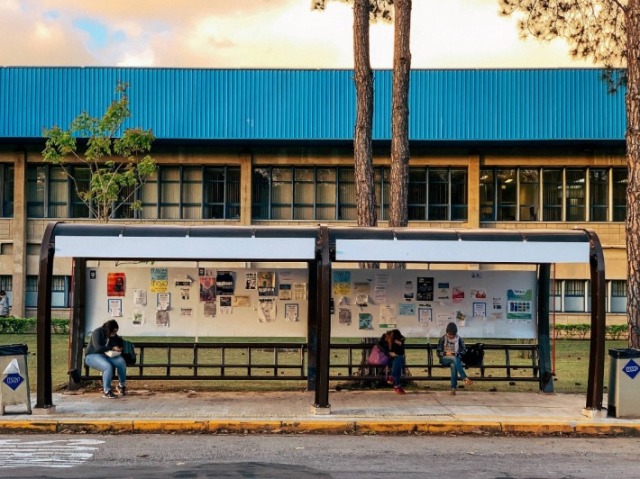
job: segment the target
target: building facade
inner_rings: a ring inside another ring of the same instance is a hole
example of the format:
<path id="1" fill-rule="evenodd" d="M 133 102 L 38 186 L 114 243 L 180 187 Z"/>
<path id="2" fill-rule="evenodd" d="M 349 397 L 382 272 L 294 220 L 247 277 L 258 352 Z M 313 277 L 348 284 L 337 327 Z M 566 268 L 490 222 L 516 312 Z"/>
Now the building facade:
<path id="1" fill-rule="evenodd" d="M 132 117 L 127 125 L 151 129 L 157 138 L 151 150 L 159 169 L 137 194 L 143 209 L 133 211 L 125 206 L 116 212 L 111 222 L 195 225 L 276 225 L 357 224 L 352 142 L 355 119 L 355 90 L 350 70 L 234 70 L 103 68 L 1 68 L 0 79 L 0 288 L 9 292 L 14 316 L 35 316 L 39 251 L 45 225 L 54 220 L 80 222 L 93 221 L 61 168 L 42 161 L 43 129 L 56 125 L 65 129 L 82 110 L 99 117 L 114 98 L 117 81 L 127 81 Z M 535 70 L 414 70 L 410 79 L 410 113 L 409 228 L 592 229 L 598 234 L 605 250 L 608 324 L 626 323 L 626 258 L 625 245 L 626 183 L 624 91 L 610 93 L 599 69 L 539 69 Z M 375 71 L 374 162 L 379 225 L 383 227 L 388 219 L 391 71 Z M 555 265 L 552 304 L 557 323 L 588 323 L 590 306 L 587 266 Z M 56 316 L 69 316 L 71 263 L 56 262 L 53 299 Z M 78 178 L 89 177 L 79 164 L 73 174 Z"/>

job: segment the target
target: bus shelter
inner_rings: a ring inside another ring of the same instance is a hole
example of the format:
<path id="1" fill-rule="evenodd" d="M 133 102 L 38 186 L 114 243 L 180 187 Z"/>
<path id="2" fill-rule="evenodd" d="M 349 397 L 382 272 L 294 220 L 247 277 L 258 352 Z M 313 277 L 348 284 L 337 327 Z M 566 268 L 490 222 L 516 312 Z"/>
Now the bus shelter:
<path id="1" fill-rule="evenodd" d="M 81 357 L 84 331 L 77 327 L 86 313 L 87 262 L 95 260 L 116 261 L 203 261 L 307 263 L 309 298 L 307 315 L 308 373 L 315 395 L 314 405 L 319 413 L 329 412 L 329 377 L 331 332 L 332 268 L 349 263 L 474 264 L 509 265 L 535 265 L 537 273 L 537 332 L 540 350 L 540 372 L 542 380 L 548 382 L 551 377 L 549 314 L 549 292 L 551 265 L 555 263 L 588 263 L 591 282 L 591 332 L 586 409 L 601 409 L 603 393 L 605 333 L 605 280 L 602 248 L 596 233 L 584 230 L 562 230 L 520 231 L 339 227 L 193 226 L 148 226 L 51 223 L 46 229 L 41 248 L 38 287 L 38 352 L 37 408 L 53 408 L 51 364 L 51 292 L 54 257 L 73 258 L 73 301 L 71 355 Z"/>

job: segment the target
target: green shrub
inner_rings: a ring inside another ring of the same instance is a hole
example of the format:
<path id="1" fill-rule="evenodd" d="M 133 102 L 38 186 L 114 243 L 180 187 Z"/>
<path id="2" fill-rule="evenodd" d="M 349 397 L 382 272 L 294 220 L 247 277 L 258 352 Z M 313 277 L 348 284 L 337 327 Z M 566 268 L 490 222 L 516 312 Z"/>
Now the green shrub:
<path id="1" fill-rule="evenodd" d="M 35 334 L 37 331 L 37 320 L 34 318 L 0 318 L 0 334 Z M 63 319 L 51 319 L 51 330 L 52 334 L 69 334 L 69 320 Z"/>
<path id="2" fill-rule="evenodd" d="M 558 324 L 553 327 L 553 337 L 556 339 L 564 338 L 565 339 L 585 339 L 589 336 L 591 329 L 591 324 L 581 323 L 579 324 Z M 607 339 L 618 340 L 624 340 L 628 339 L 628 325 L 611 325 L 605 327 L 605 336 Z"/>

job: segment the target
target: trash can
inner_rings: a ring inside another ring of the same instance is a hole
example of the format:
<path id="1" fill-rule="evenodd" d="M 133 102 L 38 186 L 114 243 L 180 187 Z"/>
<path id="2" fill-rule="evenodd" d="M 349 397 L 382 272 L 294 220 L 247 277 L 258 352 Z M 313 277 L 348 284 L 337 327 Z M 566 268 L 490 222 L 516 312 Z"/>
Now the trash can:
<path id="1" fill-rule="evenodd" d="M 626 349 L 609 349 L 610 363 L 610 370 L 608 396 L 608 415 L 618 417 L 640 417 L 640 350 L 628 348 Z"/>
<path id="2" fill-rule="evenodd" d="M 5 415 L 5 406 L 12 405 L 22 405 L 26 406 L 28 415 L 32 413 L 27 364 L 28 345 L 24 344 L 14 344 L 10 345 L 0 346 L 0 374 L 1 378 L 0 387 L 0 414 Z"/>

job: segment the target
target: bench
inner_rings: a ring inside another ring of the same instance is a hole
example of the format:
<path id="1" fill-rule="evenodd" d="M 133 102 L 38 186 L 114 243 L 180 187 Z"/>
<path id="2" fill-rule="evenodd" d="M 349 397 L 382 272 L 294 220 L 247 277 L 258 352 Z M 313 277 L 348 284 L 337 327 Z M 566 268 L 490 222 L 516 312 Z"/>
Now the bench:
<path id="1" fill-rule="evenodd" d="M 128 380 L 290 380 L 303 381 L 308 380 L 308 349 L 306 343 L 286 342 L 197 342 L 172 343 L 153 341 L 136 341 L 137 364 L 128 367 Z M 485 355 L 483 362 L 479 365 L 466 368 L 473 381 L 539 381 L 538 344 L 484 344 Z M 365 364 L 371 344 L 357 343 L 333 343 L 330 347 L 330 381 L 344 380 L 373 381 L 385 380 L 385 368 L 376 368 Z M 406 370 L 405 379 L 420 381 L 450 380 L 449 367 L 440 365 L 436 352 L 436 344 L 426 343 L 407 343 L 405 347 L 406 353 Z M 83 364 L 78 370 L 82 371 L 80 380 L 100 380 L 98 371 L 90 369 Z"/>

